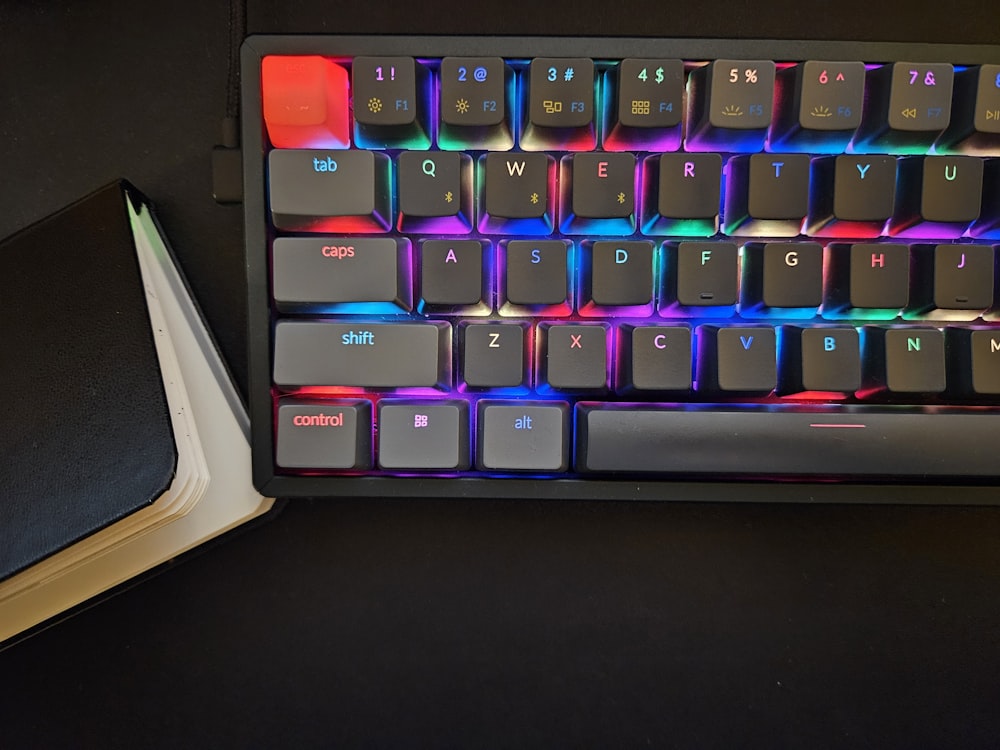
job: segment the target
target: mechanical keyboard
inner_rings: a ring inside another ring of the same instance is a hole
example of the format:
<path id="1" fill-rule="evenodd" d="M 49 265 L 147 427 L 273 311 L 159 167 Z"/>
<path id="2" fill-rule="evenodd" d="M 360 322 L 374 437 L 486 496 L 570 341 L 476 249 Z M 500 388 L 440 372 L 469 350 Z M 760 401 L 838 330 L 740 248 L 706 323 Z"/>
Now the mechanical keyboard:
<path id="1" fill-rule="evenodd" d="M 381 495 L 570 498 L 659 498 L 711 484 L 717 492 L 683 492 L 684 499 L 731 496 L 734 481 L 766 498 L 787 485 L 813 488 L 788 499 L 845 498 L 828 490 L 841 485 L 909 489 L 886 498 L 938 500 L 916 487 L 949 485 L 970 502 L 998 502 L 1000 422 L 1000 46 L 724 40 L 292 36 L 248 38 L 242 50 L 243 146 L 255 485 L 272 496 Z"/>

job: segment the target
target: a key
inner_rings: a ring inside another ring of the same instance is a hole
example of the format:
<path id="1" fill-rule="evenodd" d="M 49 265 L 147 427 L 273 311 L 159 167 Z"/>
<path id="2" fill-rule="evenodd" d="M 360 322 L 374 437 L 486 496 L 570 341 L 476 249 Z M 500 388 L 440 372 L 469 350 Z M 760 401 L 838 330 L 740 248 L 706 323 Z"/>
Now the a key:
<path id="1" fill-rule="evenodd" d="M 861 388 L 861 367 L 859 337 L 856 329 L 852 327 L 801 328 L 793 326 L 783 326 L 780 331 L 779 395 L 795 395 L 811 392 L 850 394 Z"/>
<path id="2" fill-rule="evenodd" d="M 561 182 L 564 190 L 561 229 L 566 234 L 599 232 L 605 234 L 632 234 L 635 228 L 635 158 L 633 154 L 617 153 L 586 153 L 564 157 L 561 163 Z"/>
<path id="3" fill-rule="evenodd" d="M 261 60 L 261 89 L 263 116 L 269 140 L 275 148 L 316 148 L 345 149 L 350 147 L 350 116 L 348 74 L 345 68 L 330 59 L 316 55 L 294 56 L 268 55 Z"/>
<path id="4" fill-rule="evenodd" d="M 769 140 L 769 150 L 778 152 L 801 151 L 816 153 L 841 153 L 847 145 L 861 121 L 865 81 L 865 68 L 863 62 L 829 61 L 808 61 L 779 71 L 777 82 L 781 106 L 777 122 L 772 124 Z"/>
<path id="5" fill-rule="evenodd" d="M 621 61 L 616 71 L 608 73 L 606 80 L 614 80 L 617 86 L 616 107 L 604 145 L 605 149 L 612 151 L 635 149 L 664 152 L 677 150 L 680 144 L 685 76 L 683 62 L 677 59 L 649 59 L 627 58 Z"/>
<path id="6" fill-rule="evenodd" d="M 822 236 L 837 236 L 876 237 L 880 235 L 887 220 L 892 216 L 895 200 L 897 162 L 895 157 L 880 155 L 842 156 L 814 159 L 812 165 L 810 202 L 807 228 L 808 234 Z"/>
<path id="7" fill-rule="evenodd" d="M 307 400 L 286 398 L 279 401 L 276 423 L 276 464 L 284 468 L 323 469 L 345 469 L 366 470 L 372 467 L 371 445 L 372 421 L 371 402 L 366 400 L 337 400 L 333 401 Z"/>
<path id="8" fill-rule="evenodd" d="M 542 324 L 539 328 L 540 345 L 539 372 L 539 384 L 557 390 L 602 390 L 606 388 L 608 367 L 607 346 L 608 327 L 604 325 L 556 325 Z"/>
<path id="9" fill-rule="evenodd" d="M 530 65 L 527 125 L 521 139 L 521 148 L 529 152 L 554 149 L 569 150 L 592 150 L 596 144 L 596 132 L 594 120 L 595 94 L 594 64 L 590 58 L 534 58 Z"/>
<path id="10" fill-rule="evenodd" d="M 465 315 L 484 314 L 490 311 L 487 277 L 484 273 L 484 243 L 476 240 L 425 240 L 420 245 L 420 294 L 418 308 L 419 312 L 459 312 Z"/>
<path id="11" fill-rule="evenodd" d="M 740 314 L 749 317 L 766 316 L 777 313 L 784 317 L 813 317 L 823 298 L 823 273 L 822 248 L 819 244 L 811 242 L 795 243 L 749 243 L 744 249 L 741 290 Z"/>
<path id="12" fill-rule="evenodd" d="M 378 419 L 378 465 L 380 469 L 397 470 L 426 470 L 459 471 L 468 469 L 470 465 L 469 448 L 468 404 L 463 401 L 438 402 L 433 404 L 401 402 L 393 400 L 384 400 L 379 402 Z"/>
<path id="13" fill-rule="evenodd" d="M 979 217 L 982 199 L 983 179 L 983 161 L 978 157 L 954 156 L 930 156 L 926 157 L 906 157 L 899 160 L 900 190 L 897 194 L 894 214 L 889 226 L 889 233 L 895 237 L 926 236 L 930 231 L 934 237 L 950 238 L 961 236 L 969 225 Z"/>
<path id="14" fill-rule="evenodd" d="M 866 396 L 878 394 L 938 394 L 946 389 L 944 334 L 936 328 L 889 328 L 866 326 L 863 331 L 864 364 L 863 387 Z"/>
<path id="15" fill-rule="evenodd" d="M 954 388 L 957 395 L 969 397 L 1000 394 L 1000 332 L 993 330 L 976 330 L 964 328 L 947 328 L 946 339 L 949 387 Z"/>
<path id="16" fill-rule="evenodd" d="M 442 152 L 425 152 L 408 151 L 398 154 L 398 179 L 399 213 L 397 228 L 401 231 L 414 231 L 444 233 L 466 233 L 470 231 L 473 219 L 472 158 L 465 154 Z"/>
<path id="17" fill-rule="evenodd" d="M 951 111 L 954 68 L 949 64 L 936 64 L 897 62 L 869 71 L 866 84 L 868 89 L 862 123 L 852 143 L 855 153 L 903 153 L 915 147 L 929 147 L 949 124 Z"/>
<path id="18" fill-rule="evenodd" d="M 914 249 L 915 273 L 913 312 L 951 320 L 973 320 L 993 305 L 995 270 L 994 251 L 993 246 L 956 244 L 920 245 Z"/>
<path id="19" fill-rule="evenodd" d="M 990 438 L 994 435 L 994 414 L 903 413 L 868 410 L 839 414 L 804 411 L 799 407 L 787 411 L 738 409 L 705 411 L 682 408 L 642 407 L 590 404 L 576 406 L 577 427 L 575 469 L 581 472 L 619 472 L 704 474 L 714 478 L 722 475 L 827 476 L 881 477 L 910 476 L 919 482 L 931 477 L 993 477 L 996 473 L 996 449 Z"/>
<path id="20" fill-rule="evenodd" d="M 272 244 L 273 294 L 276 306 L 283 311 L 320 311 L 328 313 L 402 313 L 411 310 L 411 285 L 406 273 L 409 254 L 409 241 L 386 238 L 321 236 L 317 237 L 278 237 Z"/>
<path id="21" fill-rule="evenodd" d="M 739 151 L 750 152 L 763 150 L 768 128 L 771 122 L 774 92 L 775 66 L 771 60 L 745 60 L 719 59 L 692 72 L 692 94 L 685 148 L 690 151 Z"/>
<path id="22" fill-rule="evenodd" d="M 766 395 L 774 390 L 777 383 L 775 329 L 768 327 L 742 327 L 720 328 L 708 325 L 697 328 L 698 346 L 696 376 L 697 390 L 701 392 L 758 395 Z"/>
<path id="23" fill-rule="evenodd" d="M 972 67 L 955 75 L 953 110 L 949 127 L 941 136 L 934 146 L 939 153 L 957 153 L 984 156 L 1000 156 L 1000 65 L 991 64 Z"/>
<path id="24" fill-rule="evenodd" d="M 545 153 L 491 153 L 482 158 L 479 168 L 485 170 L 485 191 L 480 227 L 480 231 L 493 233 L 534 234 L 551 232 L 554 198 L 549 193 L 549 184 L 555 168 L 555 161 Z"/>
<path id="25" fill-rule="evenodd" d="M 474 389 L 491 388 L 517 388 L 526 384 L 525 364 L 530 360 L 525 357 L 525 328 L 523 324 L 474 323 L 459 327 L 459 344 L 462 360 L 462 377 L 467 386 Z"/>
<path id="26" fill-rule="evenodd" d="M 427 149 L 430 145 L 422 94 L 427 86 L 428 72 L 411 57 L 380 57 L 358 56 L 352 62 L 352 92 L 356 144 L 365 148 L 396 148 Z"/>
<path id="27" fill-rule="evenodd" d="M 692 385 L 692 352 L 691 329 L 686 326 L 623 326 L 625 351 L 619 354 L 616 380 L 618 389 L 623 392 L 638 391 L 664 391 L 685 392 L 690 390 Z"/>
<path id="28" fill-rule="evenodd" d="M 653 244 L 645 241 L 614 242 L 610 241 L 584 242 L 584 269 L 589 267 L 590 272 L 583 275 L 580 299 L 580 313 L 585 316 L 628 315 L 649 315 L 653 310 Z"/>
<path id="29" fill-rule="evenodd" d="M 656 185 L 657 199 L 655 204 L 647 200 L 643 215 L 643 232 L 648 234 L 694 236 L 712 236 L 718 231 L 721 187 L 722 161 L 720 154 L 668 154 L 646 158 L 644 165 L 647 196 L 652 185 Z"/>
<path id="30" fill-rule="evenodd" d="M 451 329 L 447 323 L 372 323 L 361 321 L 346 323 L 280 320 L 275 327 L 273 382 L 280 387 L 311 386 L 348 386 L 376 388 L 417 387 L 435 388 L 446 385 L 450 381 Z"/>
<path id="31" fill-rule="evenodd" d="M 728 164 L 725 210 L 725 233 L 758 236 L 798 236 L 808 209 L 810 158 L 804 154 L 755 154 L 732 158 Z"/>
<path id="32" fill-rule="evenodd" d="M 342 151 L 275 149 L 268 156 L 268 184 L 272 222 L 278 229 L 296 231 L 335 232 L 386 232 L 392 223 L 388 157 L 383 154 L 356 150 Z"/>
<path id="33" fill-rule="evenodd" d="M 739 263 L 738 249 L 734 242 L 698 242 L 690 241 L 665 246 L 664 303 L 661 307 L 661 314 L 666 316 L 695 314 L 701 317 L 729 317 L 735 310 L 738 295 Z"/>
<path id="34" fill-rule="evenodd" d="M 568 468 L 569 424 L 569 406 L 564 402 L 500 402 L 480 401 L 478 406 L 477 433 L 477 469 L 488 471 L 529 471 L 562 472 Z"/>
<path id="35" fill-rule="evenodd" d="M 501 314 L 526 314 L 543 309 L 546 315 L 565 314 L 569 312 L 570 291 L 569 272 L 569 248 L 567 243 L 559 240 L 539 241 L 523 241 L 515 240 L 500 244 L 503 261 L 503 274 L 501 290 Z"/>
<path id="36" fill-rule="evenodd" d="M 832 243 L 828 248 L 830 279 L 824 305 L 824 316 L 836 318 L 894 319 L 909 303 L 909 280 L 910 258 L 908 246 L 894 243 L 875 244 L 863 243 L 854 244 Z"/>
<path id="37" fill-rule="evenodd" d="M 513 147 L 512 121 L 507 100 L 507 91 L 512 85 L 513 73 L 500 57 L 446 57 L 441 60 L 440 79 L 440 131 L 438 137 L 439 146 L 446 150 L 461 150 L 469 148 L 484 148 L 494 151 L 506 151 Z"/>

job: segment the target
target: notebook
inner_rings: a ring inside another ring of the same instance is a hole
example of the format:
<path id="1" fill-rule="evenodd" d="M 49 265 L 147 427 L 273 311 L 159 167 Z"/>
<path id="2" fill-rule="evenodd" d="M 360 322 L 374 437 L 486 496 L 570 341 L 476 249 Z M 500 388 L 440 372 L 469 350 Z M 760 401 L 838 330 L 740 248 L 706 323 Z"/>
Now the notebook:
<path id="1" fill-rule="evenodd" d="M 34 627 L 272 508 L 273 500 L 259 495 L 250 483 L 249 423 L 243 406 L 146 200 L 134 187 L 123 181 L 107 186 L 0 243 L 0 340 L 6 343 L 0 367 L 0 387 L 5 429 L 0 432 L 0 480 L 6 489 L 0 500 L 0 642 Z"/>

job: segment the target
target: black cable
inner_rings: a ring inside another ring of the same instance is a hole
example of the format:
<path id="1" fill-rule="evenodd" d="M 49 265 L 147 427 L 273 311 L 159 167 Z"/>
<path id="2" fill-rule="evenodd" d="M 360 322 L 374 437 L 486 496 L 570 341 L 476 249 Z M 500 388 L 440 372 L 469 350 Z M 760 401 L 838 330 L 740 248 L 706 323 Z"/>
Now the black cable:
<path id="1" fill-rule="evenodd" d="M 228 21 L 229 41 L 225 116 L 222 121 L 222 143 L 212 150 L 213 194 L 218 203 L 236 203 L 242 201 L 242 161 L 240 147 L 240 47 L 246 34 L 246 0 L 230 0 Z"/>

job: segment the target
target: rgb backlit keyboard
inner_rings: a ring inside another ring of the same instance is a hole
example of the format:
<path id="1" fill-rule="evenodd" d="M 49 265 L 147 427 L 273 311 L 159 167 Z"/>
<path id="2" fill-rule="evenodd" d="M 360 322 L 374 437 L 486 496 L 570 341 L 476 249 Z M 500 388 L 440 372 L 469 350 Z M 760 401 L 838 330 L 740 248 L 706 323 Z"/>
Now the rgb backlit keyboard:
<path id="1" fill-rule="evenodd" d="M 255 483 L 269 494 L 590 497 L 659 497 L 684 481 L 994 485 L 1000 475 L 1000 47 L 701 40 L 393 37 L 252 37 L 243 49 L 243 134 Z"/>

